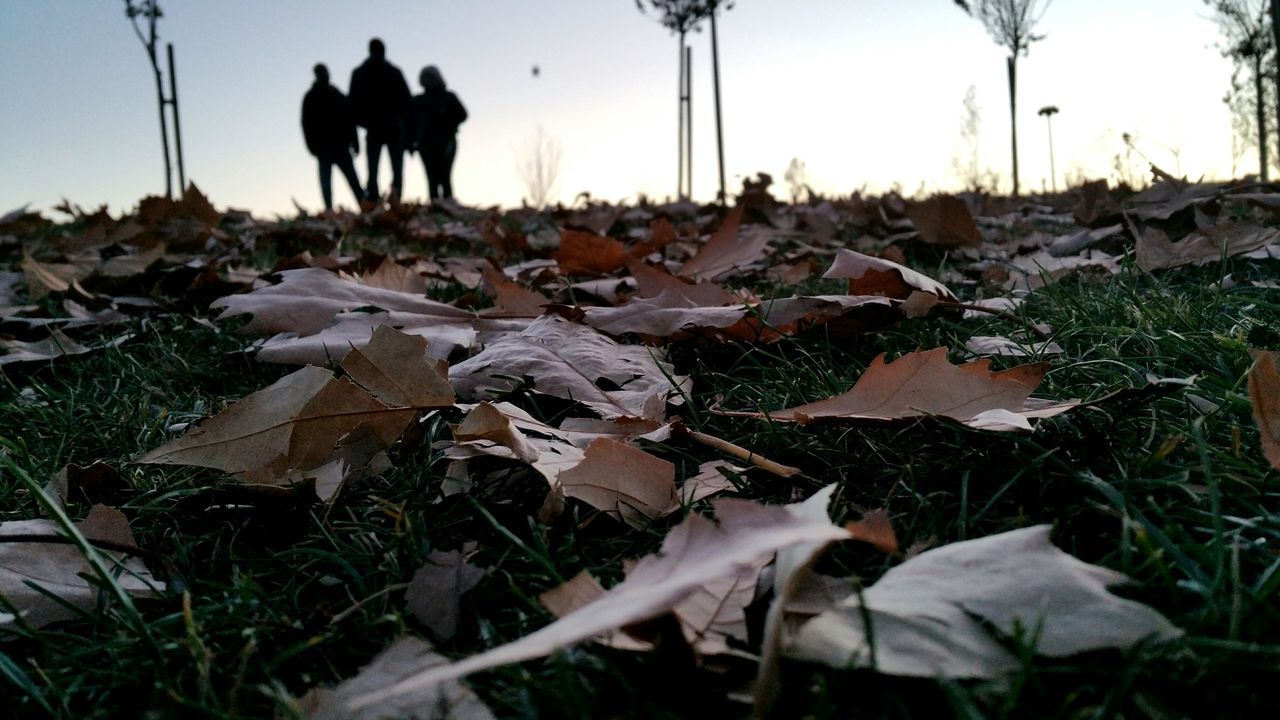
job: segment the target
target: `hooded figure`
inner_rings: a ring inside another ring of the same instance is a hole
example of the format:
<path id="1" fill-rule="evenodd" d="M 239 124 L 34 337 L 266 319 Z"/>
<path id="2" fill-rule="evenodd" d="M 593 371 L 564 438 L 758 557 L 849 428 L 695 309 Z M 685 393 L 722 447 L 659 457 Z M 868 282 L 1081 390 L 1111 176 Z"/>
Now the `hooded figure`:
<path id="1" fill-rule="evenodd" d="M 367 199 L 375 202 L 379 199 L 378 184 L 378 170 L 382 148 L 386 147 L 391 158 L 392 174 L 391 200 L 398 202 L 402 187 L 403 156 L 410 95 L 408 86 L 400 69 L 386 60 L 384 43 L 375 37 L 369 44 L 369 57 L 353 71 L 350 86 L 350 100 L 356 123 L 366 129 L 366 151 L 368 160 Z"/>
<path id="2" fill-rule="evenodd" d="M 333 210 L 331 174 L 332 166 L 336 164 L 350 186 L 358 204 L 363 195 L 351 155 L 358 151 L 358 140 L 355 126 L 347 98 L 331 84 L 328 70 L 324 64 L 316 64 L 313 69 L 315 81 L 304 97 L 301 122 L 307 148 L 318 160 L 321 191 L 326 210 Z"/>
<path id="3" fill-rule="evenodd" d="M 444 79 L 436 66 L 427 66 L 421 71 L 419 79 L 424 92 L 412 99 L 411 149 L 419 152 L 426 174 L 430 199 L 435 200 L 453 198 L 451 173 L 457 150 L 456 136 L 459 125 L 467 119 L 467 112 L 455 94 L 447 89 Z"/>

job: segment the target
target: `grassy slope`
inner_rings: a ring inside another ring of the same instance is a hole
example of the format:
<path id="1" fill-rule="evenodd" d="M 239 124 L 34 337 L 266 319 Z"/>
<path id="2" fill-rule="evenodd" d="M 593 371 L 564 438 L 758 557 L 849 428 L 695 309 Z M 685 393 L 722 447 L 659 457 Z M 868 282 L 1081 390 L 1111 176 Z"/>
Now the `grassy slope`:
<path id="1" fill-rule="evenodd" d="M 1280 706 L 1280 602 L 1278 475 L 1262 462 L 1244 385 L 1249 347 L 1280 347 L 1280 297 L 1247 281 L 1280 277 L 1277 265 L 1229 261 L 1221 265 L 1149 276 L 1129 272 L 1106 285 L 1071 279 L 1033 294 L 1023 314 L 1052 326 L 1067 354 L 1056 358 L 1039 396 L 1093 398 L 1158 377 L 1197 377 L 1190 388 L 1082 409 L 1047 421 L 1032 435 L 993 435 L 932 422 L 873 427 L 796 427 L 709 415 L 701 410 L 718 397 L 734 409 L 780 408 L 845 390 L 875 355 L 946 345 L 956 349 L 974 334 L 1006 334 L 1017 329 L 1003 319 L 923 319 L 850 341 L 811 335 L 762 348 L 676 348 L 674 358 L 696 383 L 689 423 L 806 471 L 796 484 L 754 474 L 741 480 L 743 496 L 781 503 L 828 482 L 838 482 L 837 511 L 856 518 L 856 508 L 888 507 L 904 542 L 946 543 L 1046 521 L 1056 525 L 1056 543 L 1083 559 L 1122 570 L 1140 581 L 1128 593 L 1155 606 L 1189 631 L 1183 644 L 1056 661 L 1029 660 L 1021 674 L 995 684 L 912 681 L 787 665 L 784 716 L 962 717 L 1228 717 Z M 0 436 L 16 444 L 13 460 L 41 480 L 68 463 L 103 459 L 122 466 L 133 488 L 123 504 L 142 546 L 169 556 L 191 597 L 139 602 L 159 647 L 149 646 L 112 611 L 0 642 L 0 675 L 12 684 L 0 714 L 35 715 L 42 705 L 71 717 L 107 717 L 147 704 L 172 717 L 268 716 L 288 711 L 293 694 L 349 676 L 396 635 L 417 630 L 402 614 L 402 593 L 379 591 L 407 580 L 430 552 L 478 539 L 488 577 L 466 597 L 461 633 L 440 650 L 457 656 L 515 638 L 548 622 L 535 596 L 586 567 L 610 582 L 620 577 L 620 560 L 653 551 L 666 528 L 632 532 L 576 508 L 548 529 L 529 520 L 539 501 L 538 483 L 521 473 L 437 503 L 442 464 L 434 462 L 430 441 L 449 436 L 442 417 L 425 422 L 422 440 L 398 451 L 396 470 L 346 493 L 336 506 L 208 510 L 208 491 L 226 485 L 217 473 L 195 469 L 123 466 L 128 459 L 163 442 L 167 423 L 203 417 L 285 373 L 236 352 L 245 341 L 179 315 L 149 320 L 128 345 L 83 357 L 7 371 L 0 387 Z M 750 667 L 718 673 L 683 666 L 679 655 L 626 656 L 588 647 L 475 677 L 472 683 L 499 716 L 644 717 L 741 714 L 727 695 L 740 689 Z M 823 561 L 870 583 L 890 565 L 874 551 L 850 544 Z M 11 473 L 0 474 L 0 518 L 33 518 L 37 509 Z M 652 451 L 679 464 L 681 478 L 714 453 L 675 442 Z M 1228 271 L 1239 284 L 1223 292 L 1209 288 Z"/>

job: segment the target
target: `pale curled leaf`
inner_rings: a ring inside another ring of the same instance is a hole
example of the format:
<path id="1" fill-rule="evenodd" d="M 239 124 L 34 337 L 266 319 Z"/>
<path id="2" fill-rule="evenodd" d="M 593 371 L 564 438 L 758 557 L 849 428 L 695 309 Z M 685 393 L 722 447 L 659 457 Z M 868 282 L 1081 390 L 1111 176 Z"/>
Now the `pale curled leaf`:
<path id="1" fill-rule="evenodd" d="M 299 705 L 309 720 L 381 720 L 394 717 L 409 720 L 492 720 L 495 716 L 470 689 L 457 680 L 442 683 L 356 710 L 350 708 L 350 699 L 392 686 L 424 667 L 447 665 L 447 659 L 435 652 L 430 644 L 415 637 L 402 637 L 380 653 L 356 675 L 332 689 L 314 688 L 299 700 Z"/>
<path id="2" fill-rule="evenodd" d="M 667 401 L 690 389 L 688 379 L 674 374 L 661 351 L 643 347 L 621 345 L 593 329 L 553 315 L 536 318 L 522 333 L 500 339 L 475 356 L 452 367 L 449 381 L 462 399 L 480 398 L 484 395 L 509 391 L 524 377 L 531 379 L 535 391 L 583 403 L 605 418 L 636 417 L 659 419 L 664 416 Z"/>
<path id="3" fill-rule="evenodd" d="M 798 543 L 822 542 L 843 538 L 847 534 L 824 517 L 813 518 L 791 506 L 765 506 L 741 500 L 724 499 L 713 502 L 719 523 L 693 514 L 668 534 L 659 553 L 640 560 L 623 582 L 588 604 L 526 637 L 443 667 L 423 666 L 420 671 L 397 685 L 356 698 L 351 707 L 358 709 L 495 666 L 539 658 L 563 648 L 621 627 L 653 618 L 669 611 L 708 581 L 739 574 L 765 556 Z"/>
<path id="4" fill-rule="evenodd" d="M 905 300 L 914 291 L 925 292 L 946 300 L 955 301 L 956 297 L 946 286 L 924 275 L 892 261 L 866 255 L 840 247 L 830 268 L 823 274 L 824 278 L 848 279 L 850 295 L 876 295 Z"/>
<path id="5" fill-rule="evenodd" d="M 837 667 L 873 667 L 886 674 L 932 677 L 990 678 L 1019 667 L 1020 661 L 987 627 L 1008 638 L 1017 634 L 1039 654 L 1057 658 L 1104 648 L 1128 648 L 1141 641 L 1173 639 L 1182 633 L 1165 618 L 1146 605 L 1111 594 L 1106 588 L 1127 581 L 1121 573 L 1082 562 L 1050 543 L 1049 526 L 1042 525 L 949 545 L 926 552 L 889 571 L 860 596 L 852 594 L 838 606 L 805 623 L 788 649 L 788 655 Z M 864 616 L 870 616 L 875 658 L 864 625 Z"/>
<path id="6" fill-rule="evenodd" d="M 0 596 L 14 608 L 23 621 L 35 627 L 76 617 L 76 609 L 90 613 L 98 604 L 99 588 L 84 578 L 93 576 L 93 572 L 78 548 L 71 543 L 3 542 L 3 537 L 19 535 L 59 537 L 63 534 L 55 521 L 40 519 L 0 522 Z M 156 589 L 164 587 L 154 579 L 141 561 L 121 553 L 99 550 L 101 556 L 121 571 L 115 580 L 125 592 L 135 597 L 154 595 Z M 118 510 L 99 505 L 78 526 L 81 533 L 92 540 L 103 540 L 125 545 L 133 544 L 127 521 Z M 14 614 L 0 609 L 0 629 L 17 620 Z"/>
<path id="7" fill-rule="evenodd" d="M 1246 253 L 1275 243 L 1280 237 L 1280 230 L 1241 223 L 1230 223 L 1212 227 L 1206 230 L 1193 232 L 1177 242 L 1172 242 L 1164 232 L 1155 228 L 1147 228 L 1137 236 L 1135 255 L 1138 266 L 1147 272 L 1187 265 L 1202 265 L 1219 261 L 1222 257 L 1230 257 Z"/>

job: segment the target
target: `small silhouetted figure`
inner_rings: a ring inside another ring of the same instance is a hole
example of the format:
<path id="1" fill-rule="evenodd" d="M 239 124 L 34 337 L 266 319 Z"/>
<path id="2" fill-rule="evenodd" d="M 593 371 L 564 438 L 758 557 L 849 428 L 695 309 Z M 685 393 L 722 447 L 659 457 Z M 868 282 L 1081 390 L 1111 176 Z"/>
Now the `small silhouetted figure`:
<path id="1" fill-rule="evenodd" d="M 392 170 L 391 200 L 398 203 L 402 187 L 403 156 L 411 93 L 400 69 L 385 59 L 385 47 L 381 39 L 373 38 L 369 44 L 369 57 L 353 71 L 350 86 L 350 99 L 357 124 L 366 129 L 366 150 L 368 162 L 367 200 L 378 201 L 378 169 L 382 148 L 386 147 L 390 155 Z"/>
<path id="2" fill-rule="evenodd" d="M 304 97 L 301 119 L 305 142 L 310 152 L 318 161 L 321 191 L 326 211 L 333 209 L 331 176 L 332 166 L 336 164 L 350 186 L 358 204 L 363 196 L 351 154 L 358 152 L 358 139 L 355 125 L 347 98 L 331 84 L 328 69 L 323 63 L 314 66 L 315 81 Z"/>
<path id="3" fill-rule="evenodd" d="M 429 195 L 432 200 L 453 198 L 451 174 L 457 150 L 456 135 L 459 125 L 467 119 L 467 112 L 455 94 L 448 90 L 440 71 L 434 66 L 427 66 L 421 71 L 419 79 L 424 92 L 412 99 L 412 123 L 411 148 L 419 152 L 426 173 Z"/>

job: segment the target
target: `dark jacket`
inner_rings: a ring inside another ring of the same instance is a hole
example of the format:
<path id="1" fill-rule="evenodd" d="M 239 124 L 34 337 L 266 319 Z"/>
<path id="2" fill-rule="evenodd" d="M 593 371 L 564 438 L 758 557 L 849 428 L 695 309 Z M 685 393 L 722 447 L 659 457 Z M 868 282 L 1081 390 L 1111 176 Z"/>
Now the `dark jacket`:
<path id="1" fill-rule="evenodd" d="M 358 143 L 355 125 L 347 98 L 332 84 L 315 82 L 304 97 L 301 122 L 307 147 L 311 154 L 319 158 L 336 158 L 349 152 L 348 148 Z"/>
<path id="2" fill-rule="evenodd" d="M 401 70 L 385 60 L 369 57 L 353 71 L 350 84 L 350 100 L 356 123 L 362 127 L 377 131 L 388 131 L 402 129 L 406 124 L 411 94 Z"/>
<path id="3" fill-rule="evenodd" d="M 453 92 L 447 90 L 425 91 L 412 99 L 411 147 L 427 152 L 443 148 L 455 138 L 458 128 L 468 117 L 467 112 L 458 98 Z"/>

